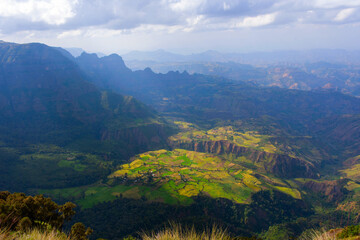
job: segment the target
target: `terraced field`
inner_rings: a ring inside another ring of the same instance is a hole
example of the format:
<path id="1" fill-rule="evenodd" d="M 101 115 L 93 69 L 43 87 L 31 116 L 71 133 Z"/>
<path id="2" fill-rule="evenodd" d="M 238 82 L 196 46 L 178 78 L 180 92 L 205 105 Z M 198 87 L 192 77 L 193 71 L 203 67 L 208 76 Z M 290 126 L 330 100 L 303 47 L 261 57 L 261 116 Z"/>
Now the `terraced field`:
<path id="1" fill-rule="evenodd" d="M 11 169 L 11 171 L 3 171 L 1 176 L 8 179 L 6 185 L 12 187 L 18 191 L 24 191 L 24 188 L 56 188 L 74 186 L 80 186 L 90 181 L 95 182 L 100 178 L 107 176 L 112 166 L 112 162 L 104 160 L 102 156 L 89 153 L 85 153 L 66 149 L 55 145 L 43 144 L 36 144 L 22 147 L 18 149 L 0 146 L 0 158 L 9 159 L 8 163 L 4 166 L 0 166 L 4 169 Z"/>
<path id="2" fill-rule="evenodd" d="M 301 198 L 301 194 L 295 187 L 291 187 L 289 183 L 284 180 L 282 180 L 257 173 L 245 167 L 238 162 L 232 162 L 211 154 L 197 152 L 180 149 L 176 149 L 172 151 L 162 150 L 147 152 L 136 156 L 131 163 L 120 166 L 120 168 L 109 176 L 107 184 L 101 184 L 80 188 L 70 188 L 58 190 L 53 190 L 41 191 L 43 193 L 66 198 L 70 196 L 75 197 L 75 201 L 84 208 L 90 207 L 97 203 L 105 201 L 113 200 L 119 197 L 138 199 L 142 198 L 151 201 L 164 202 L 170 204 L 180 204 L 187 205 L 193 202 L 192 196 L 205 195 L 214 198 L 226 198 L 238 203 L 249 203 L 251 194 L 263 189 L 276 189 L 297 198 Z"/>
<path id="3" fill-rule="evenodd" d="M 240 132 L 235 131 L 232 126 L 220 127 L 214 128 L 207 131 L 200 130 L 191 123 L 176 121 L 174 122 L 181 128 L 182 132 L 170 137 L 169 140 L 173 142 L 181 141 L 181 142 L 204 141 L 218 141 L 225 140 L 235 144 L 242 147 L 251 148 L 259 151 L 263 151 L 271 153 L 274 153 L 278 151 L 277 149 L 270 141 L 271 136 L 261 135 L 254 131 Z"/>
<path id="4" fill-rule="evenodd" d="M 339 171 L 348 178 L 355 181 L 360 182 L 360 155 L 353 158 L 349 159 L 345 162 L 345 169 L 341 170 Z"/>

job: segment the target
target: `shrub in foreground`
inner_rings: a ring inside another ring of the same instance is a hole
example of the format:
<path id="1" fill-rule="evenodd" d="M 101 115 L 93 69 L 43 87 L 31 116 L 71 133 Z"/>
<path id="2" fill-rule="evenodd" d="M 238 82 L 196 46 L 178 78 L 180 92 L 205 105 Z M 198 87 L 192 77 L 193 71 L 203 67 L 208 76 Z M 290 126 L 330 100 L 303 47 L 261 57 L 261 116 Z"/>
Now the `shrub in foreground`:
<path id="1" fill-rule="evenodd" d="M 3 240 L 70 240 L 70 239 L 66 234 L 56 231 L 42 231 L 38 229 L 33 229 L 33 230 L 26 232 L 15 232 L 17 233 L 12 232 L 2 231 L 0 229 L 0 239 Z"/>
<path id="2" fill-rule="evenodd" d="M 354 226 L 349 226 L 345 227 L 339 234 L 338 232 L 337 236 L 340 240 L 341 239 L 352 237 L 359 236 L 360 238 L 360 225 Z"/>
<path id="3" fill-rule="evenodd" d="M 178 224 L 171 224 L 170 227 L 156 233 L 149 234 L 145 233 L 142 234 L 142 239 L 145 240 L 231 240 L 232 238 L 228 235 L 226 231 L 216 226 L 214 226 L 210 229 L 201 233 L 196 232 L 195 228 L 186 228 L 188 229 L 183 228 Z"/>

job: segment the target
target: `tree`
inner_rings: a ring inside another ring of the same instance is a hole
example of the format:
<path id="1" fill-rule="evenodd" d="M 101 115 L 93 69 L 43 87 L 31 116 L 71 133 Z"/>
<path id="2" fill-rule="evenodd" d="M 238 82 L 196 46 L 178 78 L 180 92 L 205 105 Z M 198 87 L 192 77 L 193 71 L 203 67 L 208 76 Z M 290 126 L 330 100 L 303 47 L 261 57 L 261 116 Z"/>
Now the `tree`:
<path id="1" fill-rule="evenodd" d="M 69 201 L 63 205 L 58 205 L 49 198 L 47 198 L 42 195 L 28 196 L 23 193 L 18 193 L 0 192 L 0 227 L 4 227 L 13 230 L 17 229 L 22 231 L 30 227 L 36 226 L 41 228 L 45 226 L 54 228 L 61 229 L 65 221 L 69 221 L 75 213 L 73 209 L 77 206 Z"/>
<path id="2" fill-rule="evenodd" d="M 89 239 L 86 237 L 88 236 L 94 231 L 90 228 L 88 228 L 86 229 L 84 224 L 79 222 L 77 223 L 76 223 L 71 227 L 71 231 L 70 236 L 71 234 L 71 239 L 76 240 L 85 240 Z"/>

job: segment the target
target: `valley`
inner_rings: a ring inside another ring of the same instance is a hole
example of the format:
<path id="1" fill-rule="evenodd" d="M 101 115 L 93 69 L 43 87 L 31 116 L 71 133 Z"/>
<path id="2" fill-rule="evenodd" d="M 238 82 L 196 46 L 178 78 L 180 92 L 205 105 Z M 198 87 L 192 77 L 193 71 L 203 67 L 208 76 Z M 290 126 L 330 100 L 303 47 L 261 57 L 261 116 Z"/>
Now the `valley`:
<path id="1" fill-rule="evenodd" d="M 74 221 L 81 221 L 95 230 L 92 239 L 103 237 L 111 239 L 133 235 L 144 229 L 156 231 L 174 219 L 188 226 L 194 225 L 201 230 L 214 223 L 227 227 L 233 236 L 263 236 L 275 230 L 295 238 L 307 229 L 323 226 L 342 226 L 359 223 L 360 178 L 359 173 L 360 99 L 337 91 L 313 90 L 309 91 L 259 86 L 250 82 L 230 79 L 224 77 L 174 72 L 158 74 L 150 69 L 131 71 L 119 55 L 114 54 L 100 58 L 93 54 L 83 53 L 75 59 L 65 50 L 40 44 L 18 44 L 1 42 L 0 50 L 0 190 L 21 191 L 30 194 L 43 194 L 62 204 L 70 200 L 79 206 Z"/>

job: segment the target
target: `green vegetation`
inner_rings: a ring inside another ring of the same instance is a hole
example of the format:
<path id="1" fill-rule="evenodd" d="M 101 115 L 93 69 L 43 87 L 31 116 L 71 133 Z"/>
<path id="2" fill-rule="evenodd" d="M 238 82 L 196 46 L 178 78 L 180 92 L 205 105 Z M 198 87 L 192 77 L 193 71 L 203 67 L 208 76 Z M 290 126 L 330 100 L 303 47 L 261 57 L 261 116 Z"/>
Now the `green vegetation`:
<path id="1" fill-rule="evenodd" d="M 172 224 L 167 228 L 158 232 L 149 234 L 145 233 L 142 236 L 142 240 L 229 240 L 234 239 L 229 236 L 227 232 L 217 226 L 213 226 L 211 229 L 201 233 L 196 232 L 194 228 L 185 229 L 181 227 L 181 225 L 176 224 Z"/>
<path id="2" fill-rule="evenodd" d="M 61 229 L 65 221 L 69 221 L 75 213 L 73 209 L 77 206 L 69 201 L 63 205 L 58 205 L 49 198 L 46 198 L 41 195 L 33 196 L 28 196 L 22 193 L 18 193 L 0 192 L 0 227 L 10 230 L 15 230 L 26 231 L 35 226 L 38 227 L 49 226 L 57 229 Z"/>
<path id="3" fill-rule="evenodd" d="M 137 199 L 144 198 L 150 201 L 166 202 L 172 204 L 178 204 L 180 200 L 185 204 L 190 204 L 193 200 L 179 196 L 179 198 L 174 197 L 168 194 L 166 187 L 162 188 L 156 189 L 150 186 L 140 186 L 118 185 L 112 186 L 110 185 L 100 184 L 97 185 L 72 188 L 40 190 L 38 192 L 52 196 L 58 199 L 70 199 L 75 202 L 84 209 L 93 207 L 95 205 L 102 202 L 112 201 L 122 197 L 126 198 Z"/>
<path id="4" fill-rule="evenodd" d="M 111 201 L 119 197 L 137 199 L 144 198 L 149 201 L 162 202 L 170 204 L 182 204 L 187 205 L 193 203 L 193 197 L 200 195 L 205 195 L 214 198 L 226 198 L 237 203 L 250 203 L 250 197 L 252 193 L 262 190 L 269 189 L 275 189 L 285 193 L 295 198 L 300 199 L 302 194 L 294 187 L 292 187 L 286 182 L 274 177 L 269 177 L 250 170 L 242 165 L 238 161 L 233 162 L 211 154 L 197 152 L 180 149 L 176 149 L 172 151 L 162 150 L 148 152 L 138 155 L 128 164 L 121 165 L 120 169 L 111 174 L 107 184 L 98 184 L 91 186 L 87 186 L 76 188 L 72 188 L 40 190 L 39 193 L 48 194 L 54 197 L 62 199 L 70 199 L 76 202 L 83 208 L 89 208 L 100 202 Z"/>
<path id="5" fill-rule="evenodd" d="M 360 155 L 353 158 L 348 159 L 345 163 L 347 166 L 343 169 L 339 171 L 341 173 L 351 180 L 358 182 L 360 182 Z M 349 164 L 346 164 L 347 163 Z"/>
<path id="6" fill-rule="evenodd" d="M 0 172 L 5 180 L 0 181 L 0 188 L 11 190 L 25 190 L 31 188 L 57 188 L 89 184 L 89 182 L 94 182 L 108 174 L 113 165 L 113 161 L 109 160 L 103 155 L 87 153 L 71 150 L 54 145 L 37 144 L 39 145 L 28 145 L 23 147 L 13 148 L 5 146 L 0 146 L 0 158 L 5 158 L 8 162 L 2 162 L 6 165 Z M 9 169 L 12 171 L 5 171 Z"/>
<path id="7" fill-rule="evenodd" d="M 348 226 L 344 228 L 341 232 L 337 234 L 337 236 L 339 239 L 343 239 L 352 237 L 356 237 L 356 236 L 360 238 L 360 225 L 354 225 L 352 226 Z"/>
<path id="8" fill-rule="evenodd" d="M 183 130 L 179 133 L 170 137 L 169 140 L 175 142 L 181 142 L 204 141 L 218 141 L 225 140 L 237 145 L 238 146 L 250 148 L 271 153 L 277 152 L 277 149 L 270 141 L 271 136 L 261 135 L 257 132 L 252 131 L 248 131 L 243 133 L 234 131 L 233 127 L 229 126 L 225 127 L 219 127 L 206 131 L 200 130 L 190 123 L 175 121 L 175 123 Z"/>
<path id="9" fill-rule="evenodd" d="M 138 183 L 146 183 L 150 186 L 165 190 L 171 196 L 177 199 L 182 203 L 189 198 L 201 194 L 208 195 L 214 198 L 226 198 L 239 203 L 248 203 L 251 193 L 264 189 L 269 189 L 274 188 L 290 195 L 296 198 L 302 198 L 298 190 L 291 188 L 284 182 L 279 179 L 274 180 L 269 184 L 268 177 L 260 175 L 236 162 L 229 161 L 211 154 L 197 152 L 180 149 L 176 149 L 172 151 L 161 150 L 144 153 L 137 156 L 131 163 L 122 165 L 120 169 L 110 175 L 110 178 L 120 179 L 139 188 Z"/>
<path id="10" fill-rule="evenodd" d="M 67 239 L 76 240 L 88 240 L 87 236 L 88 236 L 92 233 L 92 229 L 88 228 L 86 229 L 84 224 L 79 222 L 74 224 L 71 228 L 70 238 L 63 233 L 61 233 L 64 223 L 70 220 L 75 213 L 74 209 L 76 205 L 70 202 L 68 202 L 62 205 L 58 205 L 49 198 L 46 198 L 42 195 L 28 196 L 23 193 L 11 193 L 3 190 L 0 194 L 0 239 L 13 240 L 23 240 L 27 239 L 46 240 L 63 240 Z"/>
<path id="11" fill-rule="evenodd" d="M 65 233 L 57 231 L 45 231 L 38 229 L 32 229 L 32 230 L 25 232 L 15 232 L 1 231 L 0 229 L 0 239 L 5 240 L 74 240 L 68 237 Z"/>
<path id="12" fill-rule="evenodd" d="M 214 222 L 224 223 L 233 233 L 260 234 L 267 239 L 296 237 L 308 226 L 357 224 L 360 217 L 360 156 L 352 157 L 359 154 L 360 99 L 330 91 L 293 91 L 275 88 L 260 88 L 239 82 L 196 74 L 178 73 L 156 74 L 149 70 L 132 72 L 116 54 L 101 59 L 85 54 L 72 61 L 60 50 L 40 44 L 21 44 L 1 43 L 0 104 L 0 189 L 50 195 L 61 202 L 74 201 L 80 206 L 80 217 L 112 238 L 118 237 L 111 231 L 117 231 L 122 238 L 147 227 L 157 231 L 170 219 L 179 219 L 188 226 L 194 223 L 202 227 Z M 65 205 L 54 205 L 43 197 L 1 193 L 7 197 L 0 200 L 0 223 L 8 225 L 14 221 L 10 231 L 27 231 L 33 226 L 41 228 L 53 227 L 60 228 L 66 218 L 59 209 Z M 77 224 L 71 235 L 80 239 L 89 233 L 82 224 Z M 178 120 L 172 125 L 161 116 Z M 282 78 L 295 77 L 294 72 L 287 72 Z M 135 96 L 120 96 L 115 91 Z M 135 99 L 145 101 L 151 108 Z"/>

